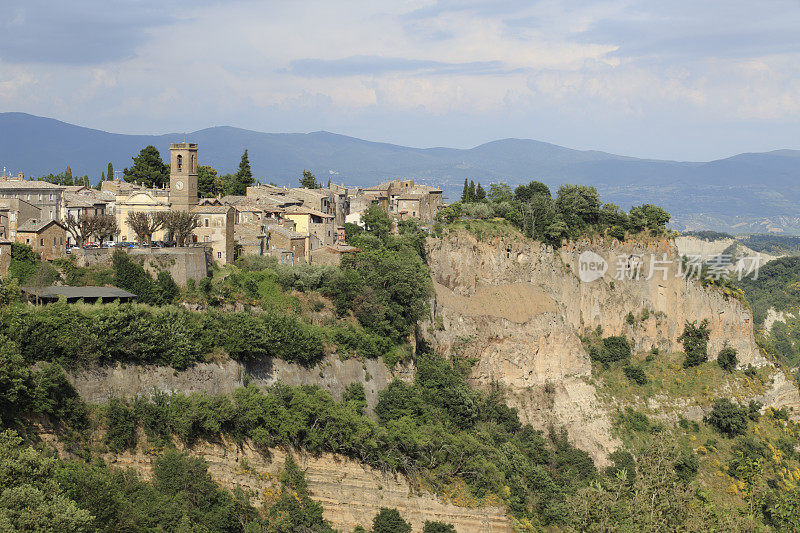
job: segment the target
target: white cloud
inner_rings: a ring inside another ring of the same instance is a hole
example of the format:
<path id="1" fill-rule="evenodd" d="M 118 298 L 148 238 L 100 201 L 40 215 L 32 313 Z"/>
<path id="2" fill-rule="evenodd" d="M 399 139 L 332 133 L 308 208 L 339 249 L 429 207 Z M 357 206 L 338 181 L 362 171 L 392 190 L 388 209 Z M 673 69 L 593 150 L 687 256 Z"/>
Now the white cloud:
<path id="1" fill-rule="evenodd" d="M 373 138 L 416 144 L 464 145 L 486 140 L 488 135 L 541 137 L 550 123 L 560 143 L 572 144 L 601 126 L 633 131 L 642 122 L 663 123 L 663 115 L 686 124 L 776 122 L 775 140 L 782 130 L 788 146 L 798 133 L 800 74 L 800 38 L 781 31 L 800 19 L 800 8 L 795 4 L 767 2 L 757 6 L 735 3 L 723 10 L 685 4 L 677 7 L 620 0 L 585 2 L 558 1 L 445 3 L 419 0 L 410 2 L 253 2 L 199 3 L 177 9 L 159 8 L 165 22 L 143 25 L 138 35 L 126 34 L 124 54 L 110 51 L 97 57 L 124 57 L 98 64 L 28 62 L 0 65 L 0 106 L 57 117 L 65 120 L 125 132 L 184 131 L 221 123 L 282 132 L 327 128 Z M 637 134 L 617 139 L 616 151 L 659 154 L 664 141 L 653 142 Z"/>

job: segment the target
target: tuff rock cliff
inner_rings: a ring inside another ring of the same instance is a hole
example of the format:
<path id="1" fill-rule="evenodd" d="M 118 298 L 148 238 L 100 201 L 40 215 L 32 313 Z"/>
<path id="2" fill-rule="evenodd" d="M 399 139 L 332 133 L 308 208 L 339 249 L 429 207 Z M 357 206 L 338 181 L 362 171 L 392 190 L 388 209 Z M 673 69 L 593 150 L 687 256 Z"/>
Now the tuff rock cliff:
<path id="1" fill-rule="evenodd" d="M 740 366 L 770 364 L 761 355 L 753 337 L 752 314 L 744 304 L 713 289 L 706 289 L 681 274 L 687 266 L 681 264 L 675 244 L 669 239 L 622 243 L 612 239 L 581 240 L 556 249 L 509 231 L 504 235 L 480 240 L 466 231 L 451 231 L 441 239 L 428 239 L 427 250 L 435 291 L 431 322 L 426 330 L 434 349 L 441 353 L 455 353 L 475 360 L 471 378 L 478 387 L 498 383 L 506 388 L 509 403 L 519 409 L 521 419 L 543 429 L 551 425 L 567 427 L 572 441 L 603 464 L 607 454 L 619 445 L 612 436 L 609 416 L 600 406 L 590 380 L 591 362 L 578 335 L 600 327 L 604 335 L 624 335 L 633 342 L 636 350 L 681 351 L 679 339 L 686 321 L 708 320 L 711 331 L 708 353 L 712 360 L 726 343 L 738 350 Z M 779 374 L 765 399 L 774 404 L 800 406 L 797 390 Z M 586 262 L 592 262 L 599 278 L 592 281 Z M 636 317 L 631 325 L 628 313 Z M 581 282 L 580 268 L 586 274 Z"/>

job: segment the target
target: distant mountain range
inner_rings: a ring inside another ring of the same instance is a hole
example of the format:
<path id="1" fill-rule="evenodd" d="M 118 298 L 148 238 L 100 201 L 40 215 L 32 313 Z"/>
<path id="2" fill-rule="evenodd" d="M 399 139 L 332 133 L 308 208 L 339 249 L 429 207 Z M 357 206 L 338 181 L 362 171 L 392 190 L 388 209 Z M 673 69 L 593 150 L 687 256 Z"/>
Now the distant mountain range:
<path id="1" fill-rule="evenodd" d="M 190 141 L 199 143 L 199 163 L 211 165 L 222 173 L 235 171 L 244 148 L 248 149 L 253 173 L 259 181 L 295 185 L 303 169 L 311 169 L 322 183 L 330 177 L 335 181 L 361 186 L 396 177 L 408 177 L 443 188 L 451 200 L 456 198 L 466 177 L 486 184 L 499 181 L 515 185 L 537 178 L 554 188 L 563 183 L 578 183 L 596 186 L 604 199 L 626 208 L 633 204 L 654 203 L 663 206 L 673 214 L 673 227 L 680 229 L 708 229 L 735 233 L 776 232 L 800 234 L 800 150 L 781 150 L 764 153 L 748 153 L 710 162 L 686 162 L 640 159 L 595 151 L 581 151 L 533 140 L 507 139 L 490 142 L 471 149 L 433 148 L 422 149 L 368 141 L 327 132 L 297 133 L 264 133 L 229 127 L 214 127 L 186 134 L 148 135 L 115 134 L 21 113 L 0 113 L 0 165 L 32 177 L 59 172 L 69 164 L 75 176 L 88 174 L 95 182 L 110 160 L 121 171 L 144 146 L 154 144 L 166 157 L 170 142 Z"/>

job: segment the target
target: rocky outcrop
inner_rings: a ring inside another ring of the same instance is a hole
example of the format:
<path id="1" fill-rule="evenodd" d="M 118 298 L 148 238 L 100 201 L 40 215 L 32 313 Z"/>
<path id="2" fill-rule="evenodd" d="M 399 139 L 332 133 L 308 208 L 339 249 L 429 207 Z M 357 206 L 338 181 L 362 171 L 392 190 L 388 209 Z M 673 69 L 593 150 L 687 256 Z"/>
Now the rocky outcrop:
<path id="1" fill-rule="evenodd" d="M 352 531 L 357 524 L 369 529 L 372 519 L 382 507 L 397 508 L 403 517 L 412 524 L 415 532 L 420 532 L 426 520 L 451 522 L 459 533 L 509 533 L 513 530 L 504 509 L 497 507 L 470 507 L 460 506 L 413 487 L 401 476 L 391 475 L 362 465 L 355 461 L 332 454 L 313 456 L 292 452 L 294 459 L 305 472 L 312 498 L 322 504 L 325 518 L 341 531 Z M 191 454 L 204 458 L 213 479 L 228 489 L 240 487 L 254 494 L 252 501 L 257 506 L 264 502 L 269 503 L 278 494 L 280 474 L 288 453 L 281 449 L 271 449 L 263 454 L 246 442 L 241 445 L 226 441 L 217 443 L 202 443 L 191 449 Z M 132 467 L 146 478 L 150 476 L 153 456 L 141 451 L 134 453 L 125 453 L 105 456 L 107 461 L 118 467 Z"/>
<path id="2" fill-rule="evenodd" d="M 436 291 L 429 337 L 434 348 L 441 353 L 458 353 L 476 361 L 471 378 L 479 387 L 495 382 L 506 387 L 510 403 L 519 408 L 522 419 L 543 428 L 551 423 L 567 427 L 573 441 L 603 463 L 605 455 L 619 444 L 610 435 L 610 424 L 589 383 L 591 363 L 578 335 L 600 328 L 604 335 L 624 335 L 633 341 L 637 350 L 659 349 L 674 352 L 682 349 L 678 340 L 686 322 L 708 320 L 710 329 L 709 354 L 713 360 L 725 344 L 737 348 L 740 364 L 767 365 L 753 338 L 752 314 L 744 304 L 686 278 L 674 243 L 669 239 L 621 243 L 615 240 L 583 240 L 556 249 L 513 233 L 484 242 L 463 231 L 428 241 L 428 258 Z"/>
<path id="3" fill-rule="evenodd" d="M 280 382 L 289 385 L 317 385 L 331 393 L 339 401 L 347 385 L 358 382 L 363 383 L 369 410 L 375 407 L 378 395 L 395 377 L 406 380 L 413 380 L 413 366 L 398 365 L 391 372 L 381 360 L 371 359 L 363 361 L 356 359 L 341 360 L 337 355 L 329 355 L 314 367 L 305 367 L 278 359 L 269 359 L 253 364 L 244 364 L 231 360 L 219 363 L 200 363 L 180 372 L 164 366 L 116 365 L 69 372 L 68 377 L 82 398 L 89 403 L 104 403 L 113 397 L 126 398 L 151 395 L 155 392 L 203 392 L 211 394 L 231 394 L 237 388 L 249 383 L 264 387 Z"/>

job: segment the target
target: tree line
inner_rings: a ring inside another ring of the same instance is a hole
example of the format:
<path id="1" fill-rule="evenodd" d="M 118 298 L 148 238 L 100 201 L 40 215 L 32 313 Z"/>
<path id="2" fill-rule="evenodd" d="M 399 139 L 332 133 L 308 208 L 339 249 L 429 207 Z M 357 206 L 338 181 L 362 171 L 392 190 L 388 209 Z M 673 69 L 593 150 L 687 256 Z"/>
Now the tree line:
<path id="1" fill-rule="evenodd" d="M 637 234 L 647 230 L 654 235 L 663 233 L 671 216 L 662 208 L 649 204 L 632 207 L 627 213 L 612 203 L 602 203 L 596 188 L 588 186 L 566 184 L 560 186 L 555 197 L 544 183 L 533 181 L 513 189 L 505 183 L 492 183 L 487 193 L 480 183 L 465 180 L 461 200 L 441 210 L 437 215 L 437 221 L 449 223 L 462 218 L 487 219 L 500 216 L 509 221 L 530 237 L 559 246 L 564 239 L 574 239 L 587 233 L 595 232 L 623 240 L 630 234 Z"/>

